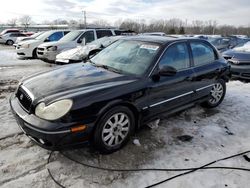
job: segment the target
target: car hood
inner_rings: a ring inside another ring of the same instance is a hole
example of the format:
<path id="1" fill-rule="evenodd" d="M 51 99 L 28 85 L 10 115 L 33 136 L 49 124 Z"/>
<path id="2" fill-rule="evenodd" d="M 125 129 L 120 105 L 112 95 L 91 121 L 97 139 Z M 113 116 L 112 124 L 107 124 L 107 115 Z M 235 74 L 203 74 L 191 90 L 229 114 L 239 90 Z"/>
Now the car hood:
<path id="1" fill-rule="evenodd" d="M 239 51 L 233 50 L 229 50 L 223 53 L 224 58 L 225 57 L 229 57 L 240 60 L 246 61 L 250 61 L 250 52 Z"/>
<path id="2" fill-rule="evenodd" d="M 52 42 L 47 42 L 40 45 L 38 46 L 41 47 L 47 47 L 52 46 L 63 47 L 67 47 L 67 46 L 71 47 L 73 43 L 75 46 L 76 44 L 75 43 L 77 42 L 71 41 L 66 42 L 64 41 L 54 41 Z"/>
<path id="3" fill-rule="evenodd" d="M 43 100 L 46 98 L 49 100 L 57 99 L 68 95 L 72 96 L 80 93 L 84 94 L 101 89 L 113 87 L 134 81 L 135 79 L 131 77 L 126 76 L 119 74 L 100 68 L 94 66 L 89 63 L 83 64 L 82 62 L 77 64 L 73 64 L 58 68 L 54 70 L 38 74 L 30 77 L 24 80 L 22 84 L 25 87 L 34 95 L 34 100 Z"/>
<path id="4" fill-rule="evenodd" d="M 99 45 L 87 45 L 85 46 L 79 46 L 75 48 L 65 51 L 59 54 L 58 54 L 56 58 L 58 59 L 77 60 L 81 60 L 86 57 L 88 56 L 89 52 L 95 49 L 97 49 L 101 46 Z"/>
<path id="5" fill-rule="evenodd" d="M 30 39 L 32 40 L 22 41 L 18 44 L 21 45 L 33 44 L 40 43 L 40 41 L 35 39 Z"/>

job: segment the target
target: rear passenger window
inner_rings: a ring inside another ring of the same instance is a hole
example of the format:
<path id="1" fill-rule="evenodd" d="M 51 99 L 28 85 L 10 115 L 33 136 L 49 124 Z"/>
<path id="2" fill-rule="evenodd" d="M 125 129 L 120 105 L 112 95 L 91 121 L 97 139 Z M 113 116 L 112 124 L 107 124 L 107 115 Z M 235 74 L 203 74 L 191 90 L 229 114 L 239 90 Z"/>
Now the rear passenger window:
<path id="1" fill-rule="evenodd" d="M 184 43 L 178 43 L 180 44 L 175 44 L 169 47 L 167 50 L 164 54 L 160 61 L 159 66 L 160 70 L 163 66 L 170 66 L 175 68 L 178 70 L 180 70 L 185 69 L 190 67 L 190 61 L 188 49 L 186 44 Z"/>
<path id="2" fill-rule="evenodd" d="M 204 43 L 196 42 L 192 42 L 191 44 L 192 54 L 193 52 L 194 65 L 197 66 L 198 66 L 214 62 L 214 61 L 216 58 L 215 53 L 213 49 L 213 48 L 208 45 Z"/>
<path id="3" fill-rule="evenodd" d="M 112 36 L 113 35 L 111 31 L 112 30 L 98 30 L 96 31 L 97 35 L 97 38 L 101 38 L 107 36 Z"/>
<path id="4" fill-rule="evenodd" d="M 117 35 L 121 35 L 122 33 L 122 31 L 120 30 L 114 30 L 114 33 Z"/>

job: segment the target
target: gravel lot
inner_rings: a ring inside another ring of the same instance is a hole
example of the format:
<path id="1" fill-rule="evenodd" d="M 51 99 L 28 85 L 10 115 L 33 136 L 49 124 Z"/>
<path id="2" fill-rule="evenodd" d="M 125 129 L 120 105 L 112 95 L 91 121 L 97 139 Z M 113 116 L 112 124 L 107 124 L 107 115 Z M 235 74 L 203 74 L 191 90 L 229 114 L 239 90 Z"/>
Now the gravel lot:
<path id="1" fill-rule="evenodd" d="M 225 100 L 218 108 L 209 110 L 201 108 L 200 106 L 195 107 L 160 121 L 159 127 L 152 129 L 145 127 L 134 136 L 126 147 L 119 151 L 110 155 L 101 155 L 90 148 L 84 148 L 66 151 L 67 154 L 80 161 L 94 165 L 115 168 L 147 168 L 151 167 L 160 168 L 181 168 L 198 167 L 217 159 L 245 151 L 250 149 L 249 143 L 250 139 L 250 84 L 234 81 L 227 84 L 228 88 Z M 47 172 L 47 168 L 51 169 L 51 172 L 60 183 L 67 187 L 145 187 L 157 182 L 175 175 L 181 172 L 112 172 L 102 171 L 81 166 L 65 158 L 57 152 L 53 155 L 51 164 L 46 165 L 49 154 L 49 151 L 45 150 L 34 144 L 20 131 L 10 111 L 8 100 L 11 94 L 17 86 L 19 80 L 26 76 L 42 71 L 53 69 L 55 65 L 51 65 L 38 60 L 21 60 L 17 59 L 13 47 L 0 46 L 0 163 L 0 187 L 47 187 L 58 187 L 52 180 Z M 203 187 L 216 188 L 226 187 L 235 188 L 248 188 L 250 183 L 249 172 L 245 172 L 233 170 L 201 170 L 184 176 L 183 176 L 161 185 L 157 187 L 188 188 L 199 188 Z M 250 168 L 250 163 L 246 161 L 243 157 L 238 157 L 226 161 L 222 161 L 214 166 L 232 166 L 237 167 Z M 181 139 L 183 135 L 187 135 L 191 136 L 189 141 Z M 133 139 L 138 139 L 141 144 L 133 145 Z"/>

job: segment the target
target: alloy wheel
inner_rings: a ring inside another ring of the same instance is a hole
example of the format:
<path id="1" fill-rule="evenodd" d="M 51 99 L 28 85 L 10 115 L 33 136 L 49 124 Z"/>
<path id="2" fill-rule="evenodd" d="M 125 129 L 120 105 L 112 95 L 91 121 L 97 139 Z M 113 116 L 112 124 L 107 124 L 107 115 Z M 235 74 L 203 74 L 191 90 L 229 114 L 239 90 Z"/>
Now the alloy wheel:
<path id="1" fill-rule="evenodd" d="M 129 132 L 130 126 L 130 120 L 127 114 L 123 113 L 119 112 L 121 113 L 116 113 L 113 115 L 108 119 L 103 127 L 102 132 L 102 139 L 105 144 L 105 145 L 113 147 L 118 145 L 122 143 L 126 138 Z"/>
<path id="2" fill-rule="evenodd" d="M 209 102 L 212 104 L 216 104 L 220 101 L 223 96 L 224 91 L 223 87 L 221 83 L 216 83 L 213 87 L 211 91 L 211 99 L 209 99 Z"/>

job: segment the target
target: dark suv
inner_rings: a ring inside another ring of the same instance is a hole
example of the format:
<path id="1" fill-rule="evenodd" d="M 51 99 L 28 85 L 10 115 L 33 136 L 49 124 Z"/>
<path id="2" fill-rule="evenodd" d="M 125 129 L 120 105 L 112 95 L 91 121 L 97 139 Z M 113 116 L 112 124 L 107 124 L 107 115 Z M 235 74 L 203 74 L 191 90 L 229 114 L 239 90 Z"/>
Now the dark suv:
<path id="1" fill-rule="evenodd" d="M 164 113 L 170 114 L 193 106 L 199 103 L 210 108 L 215 107 L 221 103 L 224 97 L 226 90 L 225 82 L 228 81 L 229 67 L 225 60 L 219 55 L 217 51 L 209 42 L 198 39 L 180 39 L 152 36 L 138 36 L 125 38 L 114 43 L 96 55 L 86 63 L 79 63 L 61 67 L 51 71 L 39 74 L 22 81 L 17 90 L 10 100 L 11 107 L 20 127 L 24 133 L 41 146 L 48 149 L 60 149 L 73 144 L 82 144 L 90 141 L 94 146 L 103 152 L 112 152 L 122 147 L 128 140 L 130 135 L 141 126 L 159 117 Z"/>

